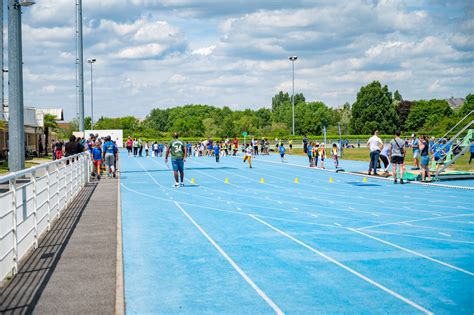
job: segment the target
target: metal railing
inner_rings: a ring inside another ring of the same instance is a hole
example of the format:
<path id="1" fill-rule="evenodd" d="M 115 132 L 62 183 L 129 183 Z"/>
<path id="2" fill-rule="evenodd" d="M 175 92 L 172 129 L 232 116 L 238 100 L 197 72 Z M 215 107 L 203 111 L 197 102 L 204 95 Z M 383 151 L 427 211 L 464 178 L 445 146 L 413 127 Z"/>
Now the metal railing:
<path id="1" fill-rule="evenodd" d="M 18 270 L 18 263 L 30 250 L 38 248 L 38 241 L 41 235 L 50 230 L 52 222 L 60 216 L 62 212 L 76 196 L 89 180 L 89 176 L 91 169 L 90 154 L 86 152 L 29 168 L 0 177 L 0 281 L 4 280 L 7 276 L 16 274 Z"/>

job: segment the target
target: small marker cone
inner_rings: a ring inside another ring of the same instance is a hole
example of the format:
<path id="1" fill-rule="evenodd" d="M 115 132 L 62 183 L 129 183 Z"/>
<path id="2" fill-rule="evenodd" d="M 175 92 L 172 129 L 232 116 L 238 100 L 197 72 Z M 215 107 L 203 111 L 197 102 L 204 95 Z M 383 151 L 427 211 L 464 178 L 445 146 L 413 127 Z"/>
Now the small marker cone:
<path id="1" fill-rule="evenodd" d="M 264 184 L 265 182 L 263 176 L 260 180 L 260 183 Z"/>
<path id="2" fill-rule="evenodd" d="M 225 180 L 225 184 L 229 184 L 229 180 L 226 176 Z"/>
<path id="3" fill-rule="evenodd" d="M 299 180 L 297 176 L 294 180 L 294 183 L 298 184 L 299 182 Z"/>
<path id="4" fill-rule="evenodd" d="M 332 177 L 329 178 L 329 183 L 333 183 L 334 182 Z"/>
<path id="5" fill-rule="evenodd" d="M 191 184 L 195 185 L 193 184 L 195 184 L 195 179 L 193 178 L 191 178 Z"/>
<path id="6" fill-rule="evenodd" d="M 367 179 L 364 175 L 363 182 L 366 183 L 367 183 Z"/>

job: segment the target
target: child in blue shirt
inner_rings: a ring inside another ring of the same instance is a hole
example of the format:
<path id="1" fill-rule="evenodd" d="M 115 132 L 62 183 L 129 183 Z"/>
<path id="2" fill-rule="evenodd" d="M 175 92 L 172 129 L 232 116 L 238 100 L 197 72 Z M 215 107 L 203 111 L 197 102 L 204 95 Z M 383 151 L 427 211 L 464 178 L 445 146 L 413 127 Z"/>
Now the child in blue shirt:
<path id="1" fill-rule="evenodd" d="M 215 144 L 213 148 L 214 153 L 217 164 L 219 162 L 220 150 L 220 148 L 219 143 L 215 143 Z"/>
<path id="2" fill-rule="evenodd" d="M 100 180 L 101 168 L 102 156 L 102 152 L 101 145 L 100 141 L 97 141 L 94 148 L 92 149 L 91 153 L 94 166 L 96 173 L 97 179 Z"/>
<path id="3" fill-rule="evenodd" d="M 286 150 L 283 143 L 279 146 L 279 150 L 282 162 L 283 163 L 285 162 L 284 155 L 285 157 L 285 152 Z"/>

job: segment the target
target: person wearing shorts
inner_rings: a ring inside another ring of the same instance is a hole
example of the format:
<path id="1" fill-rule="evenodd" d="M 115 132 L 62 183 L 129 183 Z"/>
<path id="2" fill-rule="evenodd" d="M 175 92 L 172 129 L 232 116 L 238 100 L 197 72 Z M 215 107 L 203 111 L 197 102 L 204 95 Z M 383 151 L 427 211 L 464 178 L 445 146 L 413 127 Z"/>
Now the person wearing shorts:
<path id="1" fill-rule="evenodd" d="M 102 156 L 102 152 L 100 140 L 95 143 L 95 145 L 91 152 L 94 168 L 94 175 L 96 175 L 98 180 L 100 180 L 101 176 L 101 170 Z"/>
<path id="2" fill-rule="evenodd" d="M 106 141 L 103 146 L 103 152 L 105 164 L 107 172 L 108 177 L 114 177 L 116 176 L 115 171 L 115 162 L 116 152 L 119 152 L 118 151 L 115 144 L 111 141 L 111 137 L 107 135 L 106 140 Z"/>
<path id="3" fill-rule="evenodd" d="M 171 162 L 174 174 L 175 182 L 174 187 L 184 187 L 184 163 L 186 160 L 186 146 L 182 141 L 178 139 L 179 137 L 178 133 L 175 132 L 173 135 L 173 139 L 169 142 L 166 152 L 165 159 L 165 163 L 168 163 L 168 158 L 171 154 Z"/>
<path id="4" fill-rule="evenodd" d="M 130 156 L 131 158 L 132 154 L 133 141 L 130 136 L 129 136 L 126 142 L 126 147 L 128 154 L 129 158 Z"/>
<path id="5" fill-rule="evenodd" d="M 279 147 L 279 150 L 281 158 L 282 164 L 283 162 L 284 164 L 285 160 L 284 158 L 286 149 L 283 144 Z"/>
<path id="6" fill-rule="evenodd" d="M 428 137 L 425 135 L 419 139 L 419 144 L 421 151 L 421 157 L 420 161 L 421 169 L 422 181 L 426 181 L 425 180 L 427 177 L 428 181 L 431 181 L 430 166 L 429 167 L 430 162 L 429 149 L 429 141 Z"/>
<path id="7" fill-rule="evenodd" d="M 400 131 L 396 131 L 395 138 L 390 141 L 390 150 L 389 152 L 391 160 L 392 166 L 392 175 L 394 180 L 394 184 L 397 184 L 397 165 L 400 173 L 400 184 L 404 184 L 403 176 L 404 174 L 404 167 L 405 145 L 405 141 L 400 138 Z"/>
<path id="8" fill-rule="evenodd" d="M 250 145 L 248 144 L 246 144 L 244 151 L 244 157 L 243 161 L 244 163 L 248 160 L 249 168 L 252 168 L 251 159 L 252 161 L 252 149 Z"/>

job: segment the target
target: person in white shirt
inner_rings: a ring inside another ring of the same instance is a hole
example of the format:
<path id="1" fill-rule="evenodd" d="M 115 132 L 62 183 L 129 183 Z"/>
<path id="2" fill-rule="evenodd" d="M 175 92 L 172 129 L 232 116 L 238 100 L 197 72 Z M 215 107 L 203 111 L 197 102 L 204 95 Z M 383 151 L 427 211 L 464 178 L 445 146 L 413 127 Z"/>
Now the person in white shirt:
<path id="1" fill-rule="evenodd" d="M 368 174 L 370 176 L 373 168 L 374 174 L 375 175 L 377 175 L 377 165 L 380 155 L 381 150 L 383 146 L 383 142 L 382 141 L 378 136 L 379 133 L 378 130 L 375 130 L 372 137 L 368 139 L 367 145 L 370 152 L 370 160 Z"/>
<path id="2" fill-rule="evenodd" d="M 247 143 L 244 150 L 244 157 L 243 161 L 244 163 L 248 160 L 249 168 L 252 168 L 251 160 L 252 158 L 252 147 L 248 144 Z"/>

